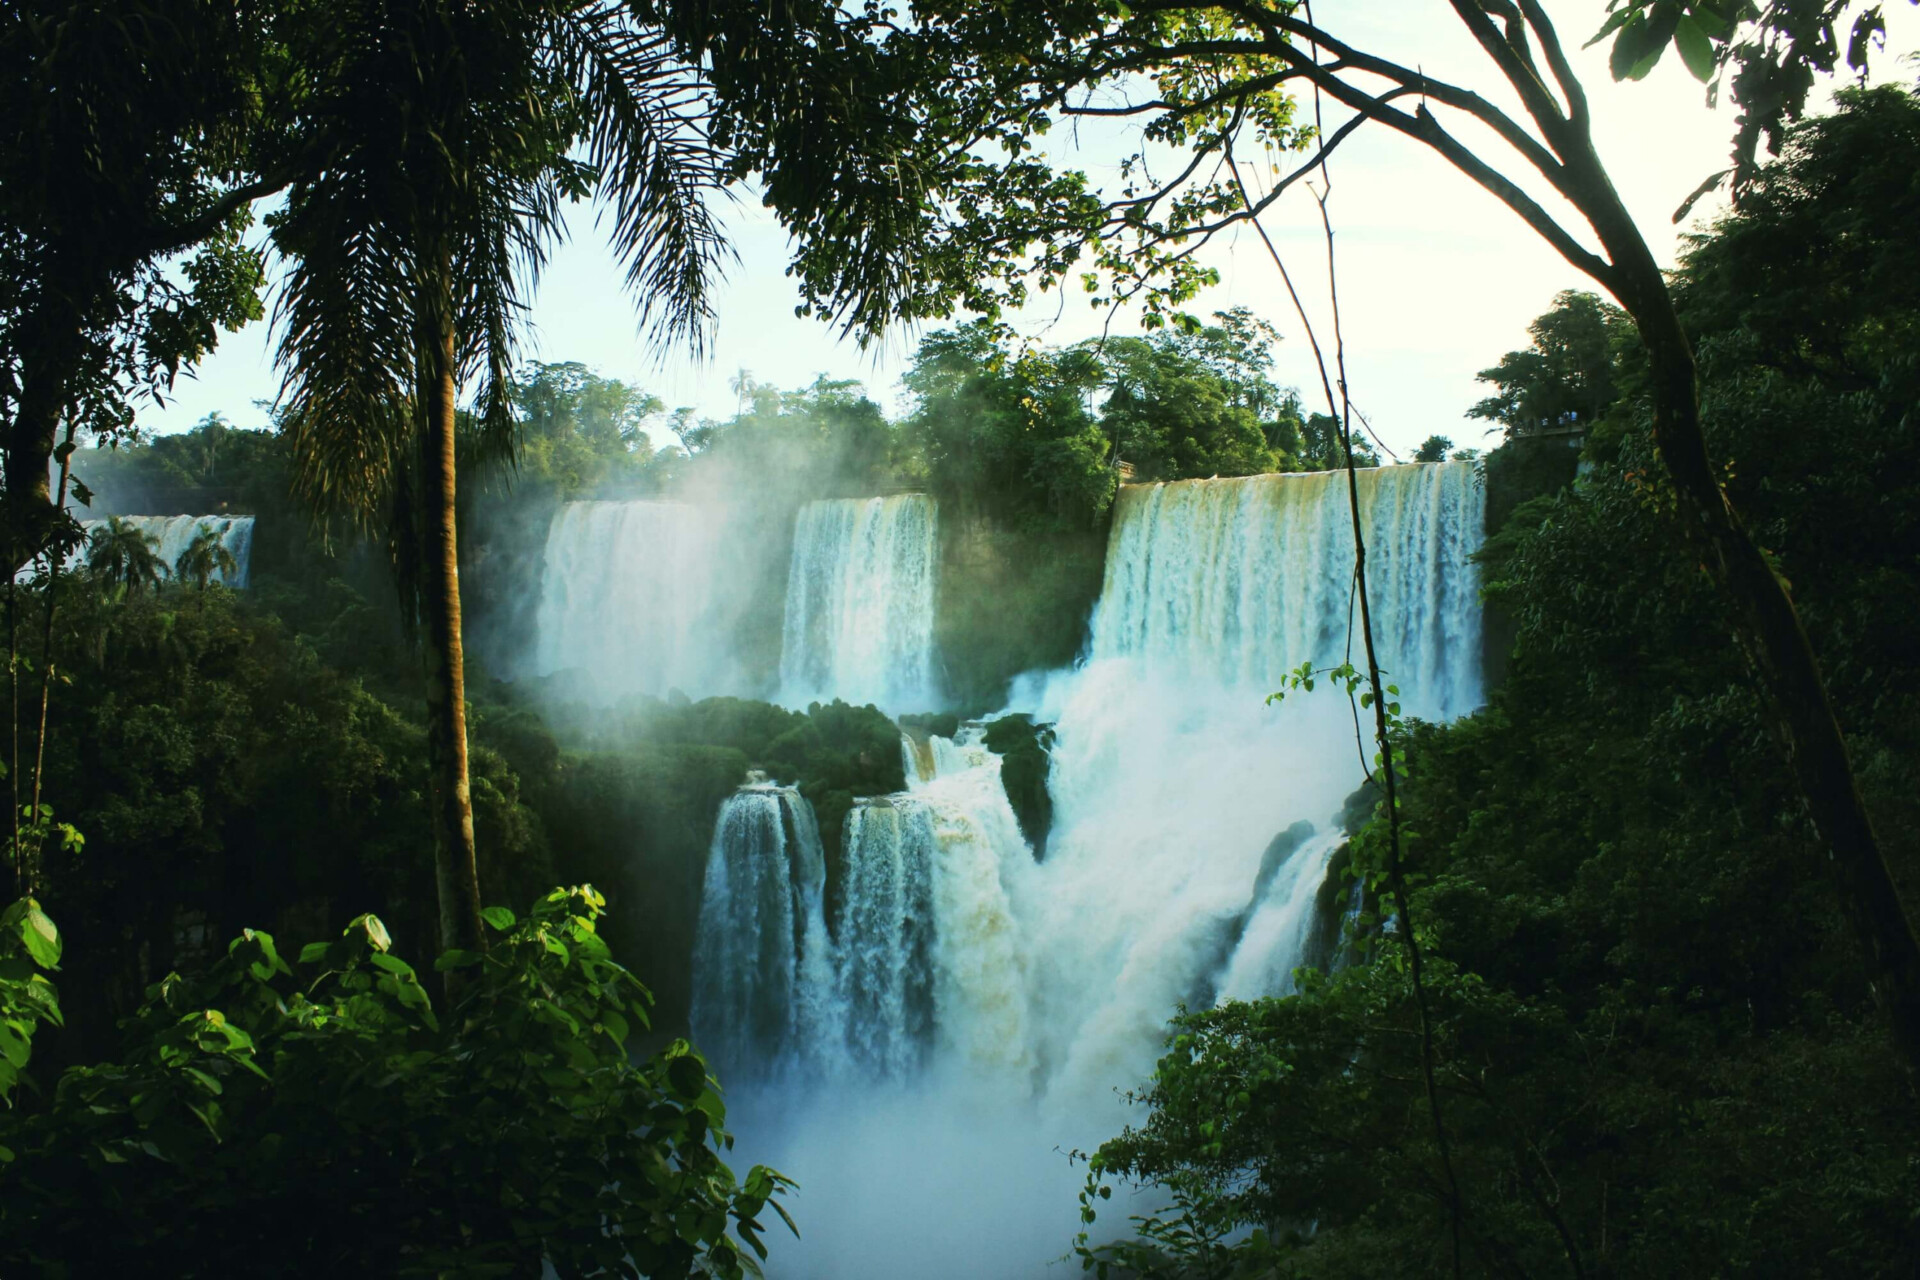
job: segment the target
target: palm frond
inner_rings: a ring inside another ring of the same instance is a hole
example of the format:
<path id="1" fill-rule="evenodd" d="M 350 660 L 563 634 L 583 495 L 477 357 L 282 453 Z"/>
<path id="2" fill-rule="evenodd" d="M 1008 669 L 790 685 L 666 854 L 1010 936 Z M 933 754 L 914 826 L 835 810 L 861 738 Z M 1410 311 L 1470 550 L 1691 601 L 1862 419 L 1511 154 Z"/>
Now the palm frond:
<path id="1" fill-rule="evenodd" d="M 599 195 L 611 211 L 611 245 L 625 267 L 643 327 L 656 341 L 683 341 L 703 354 L 713 318 L 713 295 L 732 252 L 717 221 L 712 203 L 731 182 L 726 156 L 710 135 L 711 97 L 699 69 L 679 59 L 663 32 L 634 25 L 622 4 L 603 1 L 582 6 L 556 28 L 554 45 L 560 71 L 574 85 L 585 121 L 587 156 L 599 176 Z"/>

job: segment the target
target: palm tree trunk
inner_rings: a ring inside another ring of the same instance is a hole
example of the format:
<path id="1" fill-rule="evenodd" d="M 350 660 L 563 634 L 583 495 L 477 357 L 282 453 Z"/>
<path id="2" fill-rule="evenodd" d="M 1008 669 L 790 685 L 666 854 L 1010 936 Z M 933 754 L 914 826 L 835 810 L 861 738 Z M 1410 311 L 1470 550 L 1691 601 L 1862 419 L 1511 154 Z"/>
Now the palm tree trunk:
<path id="1" fill-rule="evenodd" d="M 427 734 L 442 948 L 484 951 L 470 789 L 455 497 L 456 352 L 452 314 L 450 257 L 442 255 L 423 325 L 422 411 L 424 416 L 420 485 L 421 541 L 420 595 L 426 624 Z"/>

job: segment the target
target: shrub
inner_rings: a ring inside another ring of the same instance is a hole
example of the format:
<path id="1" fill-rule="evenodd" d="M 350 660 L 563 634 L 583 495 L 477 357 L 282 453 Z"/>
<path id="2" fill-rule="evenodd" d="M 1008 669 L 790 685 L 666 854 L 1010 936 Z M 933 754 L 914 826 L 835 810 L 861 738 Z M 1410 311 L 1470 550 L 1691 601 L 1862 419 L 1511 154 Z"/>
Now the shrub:
<path id="1" fill-rule="evenodd" d="M 724 1108 L 702 1058 L 682 1040 L 637 1063 L 628 1057 L 629 1036 L 646 1025 L 647 990 L 611 957 L 596 927 L 603 899 L 583 886 L 548 893 L 522 921 L 500 907 L 485 912 L 496 939 L 489 954 L 450 952 L 439 960 L 460 993 L 443 1018 L 413 968 L 391 952 L 382 922 L 364 914 L 336 942 L 310 944 L 290 966 L 266 934 L 247 930 L 197 983 L 171 976 L 151 989 L 114 1061 L 67 1071 L 46 1110 L 7 1125 L 6 1142 L 18 1155 L 0 1177 L 0 1271 L 49 1275 L 199 1274 L 239 1262 L 281 1275 L 537 1275 L 543 1260 L 560 1275 L 740 1276 L 755 1268 L 745 1249 L 763 1257 L 760 1216 L 788 1182 L 760 1166 L 738 1182 L 722 1159 Z"/>

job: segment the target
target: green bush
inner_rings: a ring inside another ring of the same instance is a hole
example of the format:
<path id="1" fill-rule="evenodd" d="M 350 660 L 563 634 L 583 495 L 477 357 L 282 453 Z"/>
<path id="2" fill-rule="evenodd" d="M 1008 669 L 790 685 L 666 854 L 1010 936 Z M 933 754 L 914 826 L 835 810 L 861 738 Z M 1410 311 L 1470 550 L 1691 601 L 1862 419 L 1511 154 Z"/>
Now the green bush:
<path id="1" fill-rule="evenodd" d="M 199 981 L 170 976 L 152 988 L 113 1061 L 67 1071 L 47 1109 L 0 1128 L 17 1157 L 0 1172 L 0 1271 L 54 1276 L 192 1275 L 244 1266 L 277 1275 L 528 1275 L 548 1263 L 562 1276 L 743 1276 L 764 1253 L 761 1218 L 788 1180 L 759 1166 L 738 1181 L 723 1161 L 725 1110 L 701 1057 L 682 1040 L 637 1063 L 629 1059 L 628 1037 L 647 1025 L 647 990 L 611 958 L 597 927 L 603 899 L 583 886 L 548 893 L 523 921 L 499 907 L 485 913 L 495 936 L 489 954 L 450 952 L 436 966 L 458 978 L 458 997 L 441 1017 L 414 969 L 392 953 L 381 921 L 361 915 L 336 942 L 310 944 L 290 966 L 267 934 L 247 930 Z"/>

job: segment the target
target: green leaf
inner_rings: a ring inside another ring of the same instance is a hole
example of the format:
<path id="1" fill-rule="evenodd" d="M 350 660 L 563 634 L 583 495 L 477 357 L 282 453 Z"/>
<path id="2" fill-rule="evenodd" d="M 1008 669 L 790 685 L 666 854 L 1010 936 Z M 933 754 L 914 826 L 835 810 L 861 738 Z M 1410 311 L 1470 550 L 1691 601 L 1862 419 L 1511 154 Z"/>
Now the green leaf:
<path id="1" fill-rule="evenodd" d="M 36 903 L 29 899 L 19 925 L 22 938 L 34 960 L 44 968 L 56 968 L 62 953 L 62 945 L 57 929 L 51 920 L 40 909 Z"/>
<path id="2" fill-rule="evenodd" d="M 1679 17 L 1675 32 L 1674 46 L 1695 78 L 1704 83 L 1710 79 L 1716 67 L 1716 60 L 1711 38 L 1689 14 Z"/>
<path id="3" fill-rule="evenodd" d="M 404 977 L 415 977 L 415 972 L 411 966 L 401 959 L 383 951 L 372 955 L 369 959 L 372 964 L 388 972 Z"/>
<path id="4" fill-rule="evenodd" d="M 1629 7 L 1615 9 L 1600 30 L 1583 44 L 1582 49 L 1590 48 L 1618 30 L 1634 16 L 1635 10 Z"/>
<path id="5" fill-rule="evenodd" d="M 391 946 L 391 937 L 381 920 L 376 916 L 369 913 L 358 918 L 354 923 L 360 928 L 369 944 L 378 952 L 387 952 Z"/>
<path id="6" fill-rule="evenodd" d="M 483 920 L 490 926 L 498 931 L 504 932 L 512 928 L 516 921 L 513 912 L 503 907 L 494 906 L 486 908 L 481 912 Z"/>
<path id="7" fill-rule="evenodd" d="M 30 1042 L 12 1027 L 6 1024 L 0 1024 L 0 1056 L 16 1068 L 25 1068 L 31 1056 Z"/>
<path id="8" fill-rule="evenodd" d="M 703 1061 L 691 1055 L 681 1055 L 670 1059 L 667 1065 L 668 1080 L 675 1092 L 689 1099 L 698 1098 L 705 1089 L 707 1074 Z"/>

